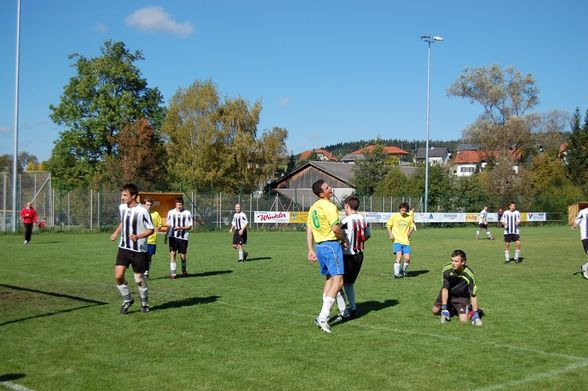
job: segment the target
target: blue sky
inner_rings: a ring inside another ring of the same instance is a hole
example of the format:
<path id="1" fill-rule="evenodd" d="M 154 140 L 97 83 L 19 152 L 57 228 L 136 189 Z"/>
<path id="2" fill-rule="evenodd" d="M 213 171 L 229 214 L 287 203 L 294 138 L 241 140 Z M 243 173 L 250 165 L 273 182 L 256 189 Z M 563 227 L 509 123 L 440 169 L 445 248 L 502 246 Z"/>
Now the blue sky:
<path id="1" fill-rule="evenodd" d="M 445 92 L 465 68 L 497 64 L 503 67 L 512 65 L 524 74 L 531 72 L 540 91 L 536 112 L 586 110 L 588 106 L 588 4 L 585 0 L 476 2 L 459 0 L 444 2 L 424 0 L 419 2 L 374 0 L 178 0 L 156 1 L 130 0 L 21 0 L 21 29 L 19 150 L 35 154 L 41 160 L 47 160 L 61 129 L 49 119 L 49 104 L 58 104 L 65 85 L 74 74 L 68 55 L 76 52 L 88 57 L 95 57 L 106 39 L 122 41 L 132 50 L 142 50 L 146 60 L 137 63 L 150 87 L 159 87 L 167 103 L 179 87 L 186 87 L 196 80 L 213 80 L 224 97 L 240 96 L 252 103 L 260 99 L 263 103 L 259 131 L 279 126 L 289 130 L 288 152 L 298 153 L 306 149 L 342 142 L 378 137 L 416 140 L 425 138 L 427 45 L 419 39 L 422 34 L 441 35 L 445 40 L 432 46 L 430 139 L 448 140 L 460 138 L 463 130 L 481 113 L 481 107 L 461 98 L 448 98 Z M 14 136 L 14 104 L 16 9 L 17 0 L 1 0 L 0 9 L 0 154 L 12 153 Z"/>

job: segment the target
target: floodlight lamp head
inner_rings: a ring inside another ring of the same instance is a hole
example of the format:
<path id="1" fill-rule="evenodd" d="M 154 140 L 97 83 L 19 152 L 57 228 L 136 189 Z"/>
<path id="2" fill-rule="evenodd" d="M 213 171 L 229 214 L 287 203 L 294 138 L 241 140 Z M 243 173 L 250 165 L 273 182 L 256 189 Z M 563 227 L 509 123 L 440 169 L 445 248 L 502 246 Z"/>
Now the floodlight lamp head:
<path id="1" fill-rule="evenodd" d="M 433 36 L 432 39 L 434 41 L 443 41 L 444 39 L 440 36 Z"/>

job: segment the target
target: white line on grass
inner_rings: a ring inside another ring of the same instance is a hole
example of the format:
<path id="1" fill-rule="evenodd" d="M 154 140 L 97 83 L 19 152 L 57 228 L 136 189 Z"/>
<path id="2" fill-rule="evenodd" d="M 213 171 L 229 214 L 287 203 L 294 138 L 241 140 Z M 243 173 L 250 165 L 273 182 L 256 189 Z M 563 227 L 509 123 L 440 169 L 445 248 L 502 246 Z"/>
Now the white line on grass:
<path id="1" fill-rule="evenodd" d="M 1 381 L 0 384 L 1 385 L 9 389 L 17 391 L 33 391 L 33 390 L 28 388 L 21 385 L 6 381 Z"/>

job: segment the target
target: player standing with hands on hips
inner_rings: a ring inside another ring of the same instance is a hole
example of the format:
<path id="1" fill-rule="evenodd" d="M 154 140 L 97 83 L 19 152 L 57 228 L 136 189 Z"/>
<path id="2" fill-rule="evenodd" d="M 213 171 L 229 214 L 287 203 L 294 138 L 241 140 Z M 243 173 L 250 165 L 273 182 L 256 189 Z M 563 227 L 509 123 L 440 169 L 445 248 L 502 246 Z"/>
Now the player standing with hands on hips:
<path id="1" fill-rule="evenodd" d="M 519 226 L 521 221 L 520 212 L 516 210 L 516 206 L 514 202 L 511 202 L 508 209 L 502 214 L 501 222 L 504 228 L 504 234 L 505 248 L 504 255 L 506 264 L 510 263 L 510 243 L 515 241 L 515 249 L 514 260 L 516 264 L 521 262 L 520 254 L 521 252 L 521 244 L 519 230 Z"/>
<path id="2" fill-rule="evenodd" d="M 131 265 L 133 269 L 135 281 L 138 287 L 142 305 L 141 312 L 149 312 L 148 293 L 147 281 L 143 278 L 146 269 L 148 260 L 147 255 L 147 237 L 155 231 L 148 211 L 142 205 L 137 202 L 138 188 L 133 184 L 125 184 L 121 190 L 121 202 L 119 209 L 120 223 L 111 237 L 112 242 L 120 235 L 120 241 L 115 268 L 115 280 L 119 291 L 124 300 L 119 314 L 127 314 L 130 306 L 135 302 L 131 294 L 125 276 L 126 269 Z"/>
<path id="3" fill-rule="evenodd" d="M 319 262 L 320 272 L 325 278 L 325 283 L 323 291 L 323 304 L 319 315 L 315 320 L 315 324 L 324 332 L 331 333 L 331 328 L 328 322 L 332 307 L 335 302 L 337 294 L 343 286 L 343 279 L 344 269 L 342 248 L 341 243 L 347 244 L 340 225 L 338 209 L 330 200 L 333 194 L 333 190 L 329 184 L 320 179 L 313 184 L 312 190 L 319 198 L 311 207 L 308 214 L 306 239 L 308 251 L 308 260 L 312 263 Z M 312 243 L 316 243 L 316 252 Z"/>
<path id="4" fill-rule="evenodd" d="M 247 259 L 248 255 L 243 246 L 247 243 L 247 230 L 248 222 L 246 214 L 241 211 L 241 207 L 240 203 L 235 203 L 235 212 L 231 224 L 230 232 L 234 231 L 232 244 L 233 248 L 237 249 L 239 258 L 237 262 L 243 262 Z"/>

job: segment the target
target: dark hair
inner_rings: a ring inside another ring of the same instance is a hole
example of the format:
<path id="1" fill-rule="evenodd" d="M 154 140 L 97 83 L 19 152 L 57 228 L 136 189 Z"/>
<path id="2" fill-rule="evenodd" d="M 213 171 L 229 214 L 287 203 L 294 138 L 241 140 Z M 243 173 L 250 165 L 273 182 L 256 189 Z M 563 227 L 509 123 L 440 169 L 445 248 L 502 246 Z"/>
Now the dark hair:
<path id="1" fill-rule="evenodd" d="M 360 203 L 358 198 L 356 196 L 350 195 L 352 196 L 348 196 L 344 201 L 344 205 L 345 204 L 349 205 L 350 209 L 357 211 L 358 208 Z"/>
<path id="2" fill-rule="evenodd" d="M 453 251 L 451 255 L 452 258 L 458 256 L 460 256 L 463 261 L 465 262 L 467 259 L 466 253 L 463 250 L 457 249 Z"/>
<path id="3" fill-rule="evenodd" d="M 146 197 L 144 200 L 145 203 L 148 202 L 152 204 L 153 204 L 153 199 L 150 197 Z"/>
<path id="4" fill-rule="evenodd" d="M 320 194 L 323 193 L 322 185 L 325 183 L 324 180 L 320 179 L 313 183 L 312 188 L 314 194 L 318 197 L 320 197 Z"/>
<path id="5" fill-rule="evenodd" d="M 399 209 L 406 208 L 408 210 L 410 210 L 410 207 L 408 203 L 404 202 L 403 202 L 399 205 Z"/>
<path id="6" fill-rule="evenodd" d="M 178 203 L 178 202 L 183 204 L 184 202 L 182 197 L 177 197 L 175 200 L 176 203 Z"/>
<path id="7" fill-rule="evenodd" d="M 137 186 L 134 184 L 130 183 L 122 186 L 121 191 L 128 191 L 131 195 L 132 196 L 137 196 L 139 192 L 139 190 Z"/>

